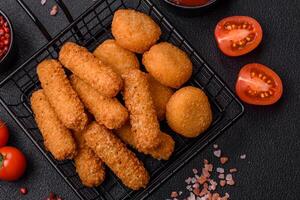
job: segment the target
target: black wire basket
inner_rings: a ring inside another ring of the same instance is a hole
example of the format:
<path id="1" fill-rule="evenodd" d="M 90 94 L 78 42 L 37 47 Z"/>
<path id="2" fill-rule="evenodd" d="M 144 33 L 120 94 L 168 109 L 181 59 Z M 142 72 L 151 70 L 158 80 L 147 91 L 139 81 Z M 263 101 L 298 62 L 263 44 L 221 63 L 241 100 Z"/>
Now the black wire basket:
<path id="1" fill-rule="evenodd" d="M 24 63 L 13 72 L 0 83 L 0 102 L 35 145 L 80 198 L 86 200 L 102 199 L 117 200 L 131 199 L 138 200 L 144 199 L 148 196 L 176 172 L 182 168 L 187 162 L 202 150 L 205 146 L 239 118 L 242 114 L 244 110 L 243 106 L 222 80 L 218 76 L 167 19 L 153 4 L 150 0 L 128 1 L 122 0 L 100 0 L 97 2 L 74 21 L 68 10 L 61 0 L 56 0 L 70 22 L 70 25 L 53 38 L 50 35 L 42 24 L 29 9 L 22 0 L 17 0 L 23 8 L 35 22 L 49 42 Z M 182 49 L 189 55 L 193 63 L 193 74 L 191 79 L 187 84 L 203 89 L 209 97 L 213 110 L 214 116 L 213 123 L 209 129 L 198 137 L 194 139 L 186 139 L 176 134 L 169 129 L 165 122 L 162 126 L 162 130 L 170 134 L 176 142 L 175 151 L 170 160 L 166 161 L 159 161 L 135 152 L 144 163 L 151 175 L 151 180 L 148 186 L 145 190 L 133 191 L 125 187 L 115 175 L 108 169 L 106 179 L 102 185 L 96 188 L 88 188 L 83 186 L 75 170 L 73 161 L 57 161 L 45 150 L 42 137 L 34 120 L 33 114 L 30 107 L 30 103 L 29 99 L 33 91 L 37 90 L 40 86 L 36 72 L 36 68 L 37 64 L 47 58 L 57 58 L 60 47 L 67 41 L 73 41 L 88 48 L 90 50 L 94 50 L 100 43 L 109 38 L 112 38 L 111 31 L 111 24 L 114 12 L 120 8 L 132 8 L 150 15 L 160 26 L 163 32 L 161 40 L 170 42 Z"/>

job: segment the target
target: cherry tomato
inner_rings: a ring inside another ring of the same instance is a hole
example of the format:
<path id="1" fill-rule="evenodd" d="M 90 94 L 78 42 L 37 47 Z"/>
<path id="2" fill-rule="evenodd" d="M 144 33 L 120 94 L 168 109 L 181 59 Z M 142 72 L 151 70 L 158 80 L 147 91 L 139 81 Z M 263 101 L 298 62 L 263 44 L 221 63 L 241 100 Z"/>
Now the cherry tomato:
<path id="1" fill-rule="evenodd" d="M 189 6 L 197 6 L 205 4 L 209 1 L 207 0 L 173 0 L 174 2 L 180 5 Z"/>
<path id="2" fill-rule="evenodd" d="M 9 137 L 9 132 L 7 127 L 5 123 L 1 120 L 0 121 L 0 147 L 2 147 L 6 145 L 8 141 Z"/>
<path id="3" fill-rule="evenodd" d="M 225 54 L 229 56 L 240 56 L 248 53 L 255 49 L 262 41 L 263 33 L 262 29 L 259 23 L 254 19 L 250 17 L 246 16 L 233 16 L 226 18 L 222 19 L 217 25 L 215 29 L 215 37 L 218 44 L 220 50 Z"/>
<path id="4" fill-rule="evenodd" d="M 240 99 L 245 102 L 249 104 L 260 105 L 269 105 L 273 104 L 278 101 L 281 97 L 283 92 L 283 87 L 282 82 L 280 78 L 274 71 L 267 67 L 261 64 L 255 63 L 245 65 L 239 72 L 238 79 L 236 85 L 236 92 Z"/>
<path id="5" fill-rule="evenodd" d="M 24 174 L 26 167 L 27 164 L 26 159 L 24 155 L 21 151 L 14 147 L 7 146 L 5 147 L 0 148 L 0 180 L 9 181 L 13 181 L 17 180 Z"/>

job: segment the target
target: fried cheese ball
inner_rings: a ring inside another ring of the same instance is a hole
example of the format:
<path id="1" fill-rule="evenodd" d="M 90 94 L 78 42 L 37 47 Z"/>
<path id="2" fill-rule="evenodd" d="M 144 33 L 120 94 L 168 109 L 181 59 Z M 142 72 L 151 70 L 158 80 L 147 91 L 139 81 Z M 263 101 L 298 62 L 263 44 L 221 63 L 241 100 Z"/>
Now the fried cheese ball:
<path id="1" fill-rule="evenodd" d="M 51 106 L 44 94 L 43 90 L 38 90 L 33 93 L 30 100 L 31 102 L 31 107 L 35 117 L 35 120 L 44 140 L 44 144 L 47 150 L 52 154 L 55 159 L 60 160 L 71 159 L 77 154 L 76 147 L 76 143 L 71 133 L 61 122 L 58 118 L 54 110 Z"/>
<path id="2" fill-rule="evenodd" d="M 198 88 L 190 86 L 187 86 L 175 92 L 173 96 L 172 96 L 167 104 L 166 111 L 166 116 L 167 122 L 171 129 L 180 134 L 184 136 L 189 138 L 196 137 L 205 131 L 209 127 L 212 122 L 212 112 L 208 98 L 202 90 Z"/>
<path id="3" fill-rule="evenodd" d="M 114 71 L 120 75 L 122 75 L 126 70 L 131 69 L 139 69 L 140 64 L 135 54 L 130 51 L 127 50 L 118 45 L 115 40 L 111 39 L 109 39 L 105 41 L 100 45 L 99 45 L 93 53 L 94 55 L 106 64 L 111 67 Z"/>
<path id="4" fill-rule="evenodd" d="M 149 51 L 145 52 L 143 56 L 143 63 L 147 71 L 157 80 L 162 84 L 169 87 L 174 88 L 178 88 L 188 81 L 192 74 L 192 63 L 186 53 L 177 47 L 172 44 L 166 42 L 162 42 L 151 47 Z"/>
<path id="5" fill-rule="evenodd" d="M 129 123 L 126 124 L 119 129 L 113 131 L 116 133 L 116 134 L 122 141 L 136 149 L 140 152 L 151 156 L 156 159 L 161 160 L 168 160 L 172 154 L 174 150 L 175 145 L 175 141 L 172 138 L 172 137 L 165 133 L 161 132 L 159 136 L 161 141 L 161 142 L 158 147 L 150 150 L 137 148 L 137 146 L 135 140 L 135 133 L 131 131 L 131 127 Z"/>
<path id="6" fill-rule="evenodd" d="M 160 144 L 160 140 L 159 136 L 160 132 L 160 128 L 155 109 L 154 104 L 152 99 L 146 74 L 139 70 L 136 69 L 128 71 L 122 75 L 124 82 L 124 88 L 123 95 L 126 106 L 129 112 L 130 119 L 130 123 L 132 127 L 132 131 L 136 133 L 136 142 L 137 148 L 150 149 L 154 149 Z"/>
<path id="7" fill-rule="evenodd" d="M 161 121 L 165 119 L 166 107 L 166 105 L 170 98 L 173 94 L 174 93 L 172 89 L 168 87 L 163 85 L 152 77 L 151 75 L 147 74 L 148 82 L 149 82 L 150 90 L 153 101 L 157 115 L 158 119 Z"/>
<path id="8" fill-rule="evenodd" d="M 87 144 L 116 175 L 123 183 L 125 185 L 131 189 L 136 190 L 143 188 L 145 188 L 149 181 L 149 175 L 142 162 L 140 162 L 133 152 L 126 148 L 126 145 L 109 130 L 102 125 L 97 124 L 96 122 L 92 122 L 83 133 L 84 138 Z"/>
<path id="9" fill-rule="evenodd" d="M 84 185 L 88 187 L 96 187 L 98 186 L 104 181 L 105 177 L 105 171 L 104 164 L 100 158 L 86 145 L 85 140 L 82 134 L 82 132 L 74 132 L 74 136 L 76 140 L 78 148 L 78 153 L 75 157 L 74 159 L 76 170 L 83 184 Z"/>
<path id="10" fill-rule="evenodd" d="M 83 130 L 87 124 L 87 116 L 84 111 L 84 107 L 76 93 L 73 89 L 61 65 L 58 61 L 53 59 L 49 60 L 45 60 L 38 65 L 37 70 L 38 77 L 41 83 L 44 93 L 57 114 L 58 117 L 67 128 L 77 131 Z"/>
<path id="11" fill-rule="evenodd" d="M 59 59 L 62 64 L 71 71 L 77 76 L 84 81 L 89 84 L 99 92 L 103 95 L 110 97 L 116 96 L 122 87 L 122 80 L 120 76 L 114 72 L 111 68 L 107 66 L 103 63 L 85 48 L 71 42 L 66 42 L 63 46 L 59 54 Z"/>
<path id="12" fill-rule="evenodd" d="M 70 79 L 72 85 L 74 89 L 77 93 L 89 112 L 94 115 L 95 118 L 98 123 L 103 125 L 110 129 L 114 129 L 119 128 L 128 120 L 128 113 L 126 108 L 119 102 L 117 98 L 112 98 L 103 96 L 99 92 L 73 74 Z"/>
<path id="13" fill-rule="evenodd" d="M 136 11 L 131 9 L 120 9 L 115 12 L 112 23 L 112 33 L 118 44 L 124 48 L 137 53 L 142 53 L 149 49 L 153 45 L 157 42 L 161 34 L 161 29 L 154 21 L 151 17 L 141 12 Z"/>

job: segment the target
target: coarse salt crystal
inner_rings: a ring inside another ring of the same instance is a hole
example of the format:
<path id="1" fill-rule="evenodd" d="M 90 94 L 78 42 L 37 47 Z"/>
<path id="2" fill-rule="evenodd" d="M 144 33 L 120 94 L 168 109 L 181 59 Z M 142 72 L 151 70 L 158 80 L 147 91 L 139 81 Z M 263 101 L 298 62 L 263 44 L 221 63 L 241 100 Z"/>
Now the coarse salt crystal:
<path id="1" fill-rule="evenodd" d="M 191 192 L 189 198 L 188 196 L 188 200 L 196 200 L 195 195 L 195 194 Z"/>
<path id="2" fill-rule="evenodd" d="M 232 168 L 228 171 L 231 173 L 237 172 L 237 169 L 236 168 Z"/>
<path id="3" fill-rule="evenodd" d="M 221 155 L 221 150 L 217 150 L 212 153 L 217 157 L 220 157 Z"/>
<path id="4" fill-rule="evenodd" d="M 230 196 L 226 191 L 225 196 L 229 198 Z"/>
<path id="5" fill-rule="evenodd" d="M 226 182 L 228 185 L 232 185 L 231 186 L 235 184 L 234 180 L 229 180 Z"/>
<path id="6" fill-rule="evenodd" d="M 189 177 L 184 181 L 188 184 L 192 183 L 191 182 L 191 177 Z"/>
<path id="7" fill-rule="evenodd" d="M 223 174 L 219 174 L 218 177 L 220 179 L 224 179 L 225 177 L 225 175 Z"/>
<path id="8" fill-rule="evenodd" d="M 246 154 L 242 154 L 240 157 L 240 159 L 246 159 Z"/>
<path id="9" fill-rule="evenodd" d="M 226 177 L 227 182 L 228 181 L 233 179 L 232 174 L 227 174 Z"/>
<path id="10" fill-rule="evenodd" d="M 174 198 L 178 197 L 178 193 L 176 191 L 172 191 L 174 192 L 171 192 L 171 197 Z"/>
<path id="11" fill-rule="evenodd" d="M 192 168 L 193 173 L 196 174 L 198 173 L 198 170 L 194 168 L 193 170 Z"/>
<path id="12" fill-rule="evenodd" d="M 218 148 L 218 144 L 214 144 L 213 146 L 216 150 Z"/>
<path id="13" fill-rule="evenodd" d="M 194 183 L 192 187 L 195 188 L 199 188 L 199 185 L 200 184 L 196 183 L 195 184 Z"/>
<path id="14" fill-rule="evenodd" d="M 183 194 L 182 193 L 184 192 L 180 191 L 178 192 L 179 196 Z"/>
<path id="15" fill-rule="evenodd" d="M 195 177 L 197 179 L 201 178 L 200 177 L 200 176 L 196 174 Z"/>
<path id="16" fill-rule="evenodd" d="M 187 190 L 192 191 L 193 190 L 191 185 L 187 185 L 186 188 Z"/>
<path id="17" fill-rule="evenodd" d="M 221 168 L 219 167 L 215 170 L 219 173 L 224 173 L 224 168 Z"/>
<path id="18" fill-rule="evenodd" d="M 41 5 L 45 5 L 47 1 L 48 0 L 41 0 Z"/>

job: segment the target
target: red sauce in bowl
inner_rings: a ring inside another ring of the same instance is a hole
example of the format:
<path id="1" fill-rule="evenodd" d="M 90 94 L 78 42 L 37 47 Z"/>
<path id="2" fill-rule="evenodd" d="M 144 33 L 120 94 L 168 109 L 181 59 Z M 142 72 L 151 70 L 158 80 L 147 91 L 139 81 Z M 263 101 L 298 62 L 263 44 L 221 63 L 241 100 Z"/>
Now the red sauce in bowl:
<path id="1" fill-rule="evenodd" d="M 180 5 L 187 6 L 198 6 L 203 5 L 209 2 L 209 0 L 172 0 L 172 2 L 173 2 Z"/>
<path id="2" fill-rule="evenodd" d="M 0 16 L 0 60 L 6 55 L 9 49 L 11 41 L 11 31 L 8 23 L 5 18 L 1 15 Z"/>

